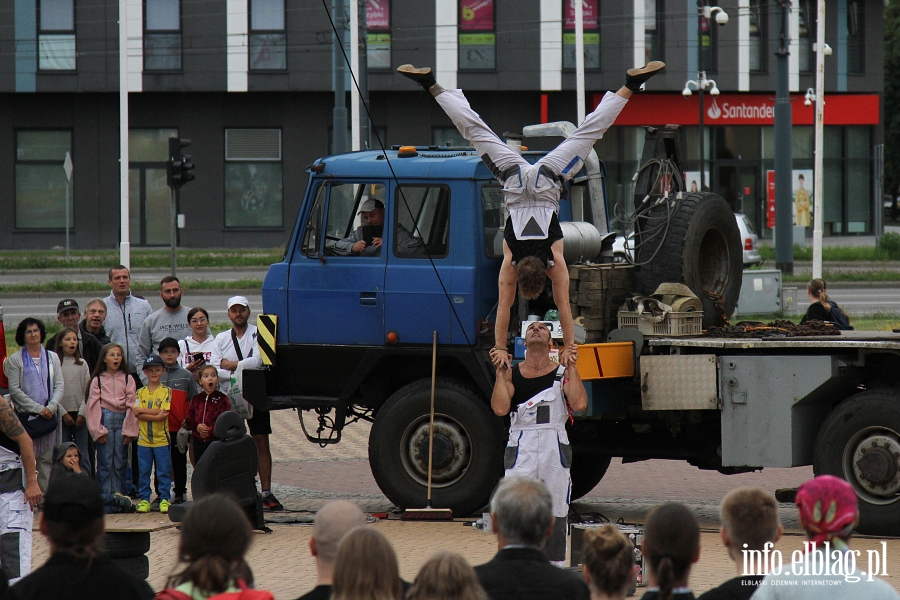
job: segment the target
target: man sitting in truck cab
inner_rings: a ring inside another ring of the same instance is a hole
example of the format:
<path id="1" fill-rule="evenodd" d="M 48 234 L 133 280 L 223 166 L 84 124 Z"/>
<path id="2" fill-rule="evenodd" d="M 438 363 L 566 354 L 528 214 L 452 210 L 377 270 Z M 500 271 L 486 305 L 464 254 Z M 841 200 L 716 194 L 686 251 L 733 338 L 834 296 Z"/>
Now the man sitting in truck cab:
<path id="1" fill-rule="evenodd" d="M 554 301 L 557 307 L 563 332 L 564 346 L 560 354 L 560 363 L 567 366 L 577 361 L 577 346 L 574 341 L 574 324 L 569 305 L 569 277 L 563 254 L 563 234 L 558 218 L 559 202 L 565 183 L 578 173 L 593 146 L 613 123 L 633 93 L 638 92 L 646 81 L 665 67 L 662 61 L 652 61 L 645 66 L 627 70 L 625 85 L 615 93 L 607 92 L 598 106 L 557 148 L 532 164 L 502 141 L 482 120 L 459 89 L 446 90 L 438 84 L 431 67 L 417 68 L 409 64 L 398 67 L 399 73 L 419 84 L 434 97 L 463 136 L 472 143 L 493 174 L 503 185 L 504 200 L 509 216 L 506 223 L 503 246 L 504 257 L 499 276 L 499 299 L 495 329 L 495 345 L 490 354 L 495 365 L 510 365 L 507 341 L 510 311 L 515 298 L 517 283 L 519 292 L 526 300 L 536 299 L 543 291 L 548 276 L 552 282 Z"/>
<path id="2" fill-rule="evenodd" d="M 338 255 L 380 256 L 383 235 L 384 219 L 384 204 L 379 200 L 370 197 L 361 203 L 358 213 L 362 218 L 363 224 L 358 227 L 347 237 L 335 243 L 333 251 Z M 399 225 L 396 231 L 395 241 L 398 254 L 414 254 L 422 245 L 422 240 L 411 235 Z"/>

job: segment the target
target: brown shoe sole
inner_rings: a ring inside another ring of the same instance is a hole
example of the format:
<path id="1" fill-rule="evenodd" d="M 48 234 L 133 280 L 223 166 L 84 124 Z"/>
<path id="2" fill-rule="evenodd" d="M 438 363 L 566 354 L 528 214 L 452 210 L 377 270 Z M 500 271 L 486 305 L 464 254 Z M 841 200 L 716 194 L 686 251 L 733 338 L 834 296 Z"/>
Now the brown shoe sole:
<path id="1" fill-rule="evenodd" d="M 633 77 L 649 73 L 653 73 L 662 69 L 665 67 L 665 63 L 661 61 L 652 61 L 643 67 L 638 68 L 638 67 L 630 69 L 626 72 L 628 76 Z"/>
<path id="2" fill-rule="evenodd" d="M 429 75 L 433 70 L 429 67 L 425 67 L 417 68 L 410 64 L 404 64 L 397 68 L 397 72 L 419 75 Z"/>

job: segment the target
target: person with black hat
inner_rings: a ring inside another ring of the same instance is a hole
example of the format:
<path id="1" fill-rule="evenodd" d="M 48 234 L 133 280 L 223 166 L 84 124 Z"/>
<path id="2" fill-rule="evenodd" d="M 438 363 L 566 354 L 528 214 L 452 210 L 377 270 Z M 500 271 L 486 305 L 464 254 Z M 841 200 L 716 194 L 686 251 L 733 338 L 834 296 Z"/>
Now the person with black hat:
<path id="1" fill-rule="evenodd" d="M 41 489 L 38 485 L 36 463 L 32 440 L 20 422 L 10 403 L 0 399 L 0 587 L 28 574 L 31 566 L 33 511 L 42 498 Z"/>
<path id="2" fill-rule="evenodd" d="M 79 327 L 79 322 L 81 315 L 78 303 L 75 299 L 68 298 L 60 301 L 57 308 L 57 320 L 64 327 L 72 327 L 78 332 L 79 351 L 80 355 L 87 363 L 90 370 L 95 368 L 102 346 L 96 337 Z M 55 351 L 60 332 L 47 340 L 45 346 L 48 350 Z"/>
<path id="3" fill-rule="evenodd" d="M 2 598 L 6 600 L 61 598 L 72 600 L 103 598 L 115 598 L 119 600 L 150 600 L 155 596 L 152 588 L 144 581 L 120 568 L 104 555 L 101 548 L 101 539 L 104 532 L 104 506 L 98 486 L 88 477 L 67 475 L 53 479 L 47 491 L 40 523 L 40 533 L 48 539 L 51 555 L 47 563 L 8 589 Z"/>

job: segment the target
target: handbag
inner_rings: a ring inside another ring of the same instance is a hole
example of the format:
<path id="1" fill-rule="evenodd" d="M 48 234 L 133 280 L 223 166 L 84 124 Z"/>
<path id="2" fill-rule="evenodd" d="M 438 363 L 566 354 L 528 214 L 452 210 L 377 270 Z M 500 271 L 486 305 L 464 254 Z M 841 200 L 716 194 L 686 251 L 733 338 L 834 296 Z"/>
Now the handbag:
<path id="1" fill-rule="evenodd" d="M 22 413 L 16 412 L 18 418 L 29 437 L 35 439 L 45 436 L 55 431 L 59 426 L 57 415 L 53 414 L 51 418 L 47 419 L 30 413 Z M 48 366 L 48 376 L 47 380 L 48 396 L 52 396 L 52 390 L 50 382 L 50 369 L 49 356 L 47 356 Z"/>

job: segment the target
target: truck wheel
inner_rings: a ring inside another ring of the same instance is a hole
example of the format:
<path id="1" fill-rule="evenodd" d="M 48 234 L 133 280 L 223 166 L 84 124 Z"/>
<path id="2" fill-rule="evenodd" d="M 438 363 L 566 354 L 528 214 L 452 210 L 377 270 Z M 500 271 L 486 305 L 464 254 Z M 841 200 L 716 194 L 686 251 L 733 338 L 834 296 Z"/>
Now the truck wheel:
<path id="1" fill-rule="evenodd" d="M 571 499 L 576 500 L 583 497 L 593 490 L 602 479 L 610 465 L 611 457 L 587 452 L 579 452 L 578 447 L 573 447 L 574 452 L 570 475 L 572 483 L 571 492 Z"/>
<path id="2" fill-rule="evenodd" d="M 841 403 L 828 415 L 820 429 L 815 446 L 814 470 L 817 475 L 830 474 L 843 478 L 853 486 L 859 499 L 860 521 L 857 530 L 862 533 L 876 535 L 900 535 L 900 392 L 895 388 L 882 388 L 858 393 Z"/>
<path id="3" fill-rule="evenodd" d="M 639 265 L 636 275 L 640 294 L 651 295 L 661 283 L 684 283 L 702 300 L 704 312 L 703 321 L 704 328 L 723 324 L 714 301 L 706 296 L 705 291 L 724 297 L 724 311 L 729 316 L 733 313 L 739 297 L 742 280 L 743 262 L 740 233 L 732 210 L 720 195 L 709 193 L 691 193 L 684 196 L 672 215 L 667 227 L 669 208 L 665 203 L 650 209 L 647 220 L 642 220 L 641 234 L 636 237 L 635 263 Z M 642 243 L 642 235 L 647 235 L 647 243 Z M 659 237 L 652 237 L 655 231 L 659 232 Z"/>
<path id="4" fill-rule="evenodd" d="M 478 394 L 452 380 L 439 378 L 436 384 L 432 492 L 432 506 L 436 508 L 450 508 L 456 516 L 468 515 L 485 506 L 496 484 L 503 474 L 503 445 L 505 438 L 502 420 L 493 415 Z M 376 481 L 387 498 L 400 508 L 420 508 L 425 506 L 427 494 L 429 423 L 431 380 L 427 379 L 408 384 L 393 394 L 378 412 L 369 437 L 369 462 Z"/>

